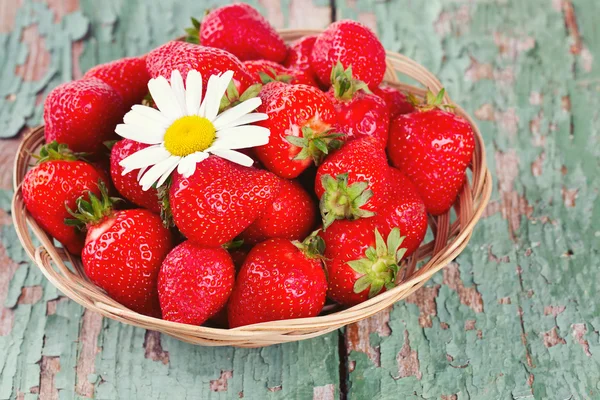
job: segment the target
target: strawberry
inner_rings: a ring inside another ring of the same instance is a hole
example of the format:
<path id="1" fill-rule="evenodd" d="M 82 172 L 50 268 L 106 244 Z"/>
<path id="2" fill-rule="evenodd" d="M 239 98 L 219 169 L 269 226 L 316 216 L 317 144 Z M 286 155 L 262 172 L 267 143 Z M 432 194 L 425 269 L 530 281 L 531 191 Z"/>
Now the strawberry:
<path id="1" fill-rule="evenodd" d="M 114 144 L 111 150 L 110 161 L 110 171 L 113 183 L 118 192 L 125 198 L 135 204 L 141 207 L 146 208 L 155 213 L 160 213 L 161 209 L 157 191 L 154 187 L 144 191 L 138 181 L 138 175 L 140 171 L 135 171 L 126 175 L 122 175 L 124 168 L 118 163 L 127 157 L 149 146 L 149 145 L 138 142 L 128 139 L 122 139 Z"/>
<path id="2" fill-rule="evenodd" d="M 310 35 L 301 38 L 291 43 L 288 49 L 287 56 L 283 63 L 286 67 L 300 70 L 315 77 L 314 73 L 311 68 L 310 61 L 310 56 L 315 42 L 317 38 L 317 35 Z"/>
<path id="3" fill-rule="evenodd" d="M 405 256 L 411 255 L 419 246 L 425 236 L 427 229 L 427 216 L 424 202 L 419 195 L 415 185 L 397 169 L 390 167 L 389 182 L 389 193 L 387 202 L 379 208 L 377 216 L 375 218 L 375 222 L 382 236 L 387 237 L 394 228 L 399 228 L 401 233 L 405 238 L 401 244 L 406 250 Z"/>
<path id="4" fill-rule="evenodd" d="M 425 105 L 419 108 L 418 112 L 398 116 L 391 124 L 390 137 L 388 152 L 392 165 L 396 167 L 408 177 L 415 185 L 426 206 L 428 212 L 434 215 L 439 215 L 447 212 L 455 201 L 459 192 L 463 185 L 466 177 L 465 171 L 471 160 L 475 145 L 473 130 L 469 122 L 459 116 L 441 109 L 444 92 L 442 89 L 436 98 L 431 92 L 427 96 L 427 101 Z"/>
<path id="5" fill-rule="evenodd" d="M 411 113 L 411 112 L 415 111 L 415 107 L 409 100 L 406 95 L 395 88 L 384 84 L 383 84 L 373 90 L 373 93 L 383 99 L 387 105 L 390 115 L 390 119 L 392 119 L 399 115 Z"/>
<path id="6" fill-rule="evenodd" d="M 171 41 L 153 50 L 147 55 L 146 62 L 147 69 L 151 77 L 155 78 L 159 76 L 163 76 L 170 80 L 172 71 L 179 70 L 182 76 L 186 77 L 188 72 L 193 69 L 197 70 L 201 73 L 203 81 L 203 95 L 206 91 L 208 80 L 211 75 L 219 74 L 230 70 L 234 72 L 233 80 L 235 88 L 242 93 L 246 91 L 254 82 L 253 77 L 239 60 L 230 53 L 224 50 L 178 41 Z"/>
<path id="7" fill-rule="evenodd" d="M 274 62 L 266 60 L 251 60 L 243 63 L 246 68 L 254 77 L 256 82 L 264 84 L 275 81 L 293 84 L 305 84 L 313 86 L 318 86 L 312 76 L 298 69 L 288 68 Z"/>
<path id="8" fill-rule="evenodd" d="M 38 164 L 27 172 L 21 187 L 24 202 L 28 211 L 41 228 L 58 241 L 72 254 L 80 254 L 83 248 L 85 235 L 75 227 L 65 223 L 65 219 L 71 218 L 66 207 L 75 208 L 76 200 L 90 191 L 96 194 L 100 193 L 98 186 L 99 181 L 108 182 L 101 172 L 90 164 L 78 160 L 76 155 L 64 145 L 53 142 L 42 147 L 39 154 Z"/>
<path id="9" fill-rule="evenodd" d="M 276 62 L 281 62 L 286 58 L 287 48 L 282 38 L 263 16 L 250 5 L 241 3 L 228 5 L 217 8 L 205 16 L 199 29 L 199 40 L 202 45 L 226 50 L 234 55 L 242 61 L 261 59 L 270 60 Z"/>
<path id="10" fill-rule="evenodd" d="M 186 241 L 176 247 L 167 255 L 162 264 L 158 278 L 158 293 L 163 319 L 171 321 L 196 325 L 200 325 L 221 310 L 226 303 L 234 285 L 235 275 L 235 269 L 231 258 L 224 248 L 206 248 Z"/>
<path id="11" fill-rule="evenodd" d="M 280 189 L 281 183 L 277 177 L 267 171 L 244 167 L 212 155 L 202 163 L 188 179 L 175 173 L 169 193 L 169 201 L 175 224 L 190 241 L 202 246 L 217 247 L 231 240 L 252 224 L 274 199 Z"/>
<path id="12" fill-rule="evenodd" d="M 121 122 L 126 110 L 120 95 L 110 86 L 96 78 L 90 78 L 65 83 L 53 89 L 47 97 L 44 106 L 45 139 L 47 143 L 54 141 L 65 144 L 74 152 L 99 153 L 104 149 L 103 142 L 116 138 L 115 129 L 116 125 Z"/>
<path id="13" fill-rule="evenodd" d="M 327 280 L 323 270 L 319 253 L 322 249 L 322 241 L 317 237 L 310 237 L 305 243 L 293 242 L 280 238 L 270 239 L 255 246 L 249 254 L 238 276 L 228 304 L 228 312 L 229 324 L 231 328 L 257 323 L 278 320 L 298 318 L 313 317 L 320 313 L 325 302 L 327 287 Z"/>
<path id="14" fill-rule="evenodd" d="M 109 198 L 104 186 L 100 184 L 101 198 L 90 192 L 88 202 L 81 196 L 77 201 L 77 212 L 71 212 L 74 218 L 70 222 L 76 224 L 84 224 L 87 228 L 85 244 L 81 257 L 86 275 L 95 284 L 107 292 L 109 296 L 126 307 L 136 312 L 151 316 L 160 317 L 160 311 L 157 292 L 157 281 L 161 263 L 172 247 L 172 238 L 169 230 L 163 227 L 161 218 L 148 210 L 138 209 L 115 211 L 112 204 L 115 199 Z"/>
<path id="15" fill-rule="evenodd" d="M 400 247 L 403 239 L 398 228 L 393 228 L 385 241 L 376 226 L 373 218 L 354 221 L 343 220 L 336 221 L 325 231 L 319 233 L 325 243 L 325 258 L 329 284 L 328 293 L 329 298 L 345 306 L 352 306 L 360 303 L 394 286 L 400 267 L 400 262 L 404 256 L 406 249 Z"/>
<path id="16" fill-rule="evenodd" d="M 282 238 L 290 240 L 298 240 L 303 239 L 310 233 L 316 222 L 316 213 L 315 206 L 310 196 L 302 187 L 299 183 L 282 179 L 281 188 L 273 203 L 264 211 L 262 215 L 249 226 L 240 236 L 245 245 L 253 245 L 270 238 Z M 292 214 L 289 210 L 293 210 Z"/>
<path id="17" fill-rule="evenodd" d="M 374 137 L 380 145 L 384 149 L 387 143 L 389 126 L 389 111 L 385 101 L 371 92 L 365 83 L 354 79 L 352 73 L 352 66 L 345 69 L 339 61 L 331 72 L 332 87 L 327 94 L 332 100 L 338 116 L 337 130 L 346 134 L 347 139 L 366 137 Z"/>
<path id="18" fill-rule="evenodd" d="M 148 92 L 147 85 L 150 77 L 146 69 L 146 56 L 141 57 L 133 57 L 125 58 L 99 65 L 89 70 L 84 76 L 84 78 L 96 78 L 106 83 L 119 93 L 123 100 L 124 106 L 128 109 L 135 104 L 140 104 Z"/>
<path id="19" fill-rule="evenodd" d="M 331 70 L 339 60 L 345 69 L 351 66 L 355 78 L 366 83 L 371 88 L 377 87 L 382 81 L 386 68 L 386 55 L 385 50 L 375 34 L 367 27 L 357 22 L 349 20 L 341 20 L 332 24 L 316 39 L 311 54 L 310 61 L 312 68 L 321 82 L 327 86 L 331 85 Z"/>
<path id="20" fill-rule="evenodd" d="M 259 94 L 262 104 L 257 108 L 257 112 L 268 114 L 268 119 L 256 124 L 269 128 L 271 133 L 268 144 L 256 148 L 256 154 L 263 165 L 268 169 L 281 177 L 291 179 L 297 177 L 313 163 L 319 164 L 330 149 L 339 147 L 341 135 L 330 132 L 336 121 L 336 114 L 330 99 L 318 89 L 308 85 L 286 85 L 279 82 L 274 82 L 266 85 Z"/>
<path id="21" fill-rule="evenodd" d="M 328 157 L 318 169 L 315 181 L 315 192 L 320 200 L 320 208 L 325 230 L 335 219 L 354 219 L 372 217 L 386 200 L 388 191 L 389 169 L 385 153 L 372 138 L 367 137 L 348 142 L 339 150 Z"/>

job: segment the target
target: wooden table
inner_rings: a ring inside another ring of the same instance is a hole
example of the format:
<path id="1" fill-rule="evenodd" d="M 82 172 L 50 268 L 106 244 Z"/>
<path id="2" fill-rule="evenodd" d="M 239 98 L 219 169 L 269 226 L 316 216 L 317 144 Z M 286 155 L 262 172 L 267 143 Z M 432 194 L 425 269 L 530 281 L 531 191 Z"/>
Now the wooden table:
<path id="1" fill-rule="evenodd" d="M 171 338 L 106 319 L 85 310 L 56 291 L 25 256 L 10 224 L 11 166 L 20 134 L 40 122 L 44 96 L 58 83 L 79 77 L 91 66 L 123 56 L 142 53 L 182 33 L 192 15 L 199 17 L 206 8 L 226 1 L 186 1 L 0 0 L 0 133 L 8 138 L 0 143 L 0 266 L 0 399 L 66 399 L 88 397 L 100 399 L 206 399 L 211 398 L 288 399 L 407 399 L 567 399 L 600 398 L 600 302 L 597 290 L 600 279 L 600 173 L 600 31 L 597 20 L 600 7 L 598 0 L 297 0 L 265 0 L 253 1 L 277 27 L 324 27 L 334 18 L 354 18 L 376 29 L 387 48 L 411 56 L 438 75 L 453 98 L 476 117 L 484 135 L 495 182 L 493 198 L 466 251 L 410 299 L 370 319 L 313 340 L 261 349 L 207 348 L 190 346 Z"/>

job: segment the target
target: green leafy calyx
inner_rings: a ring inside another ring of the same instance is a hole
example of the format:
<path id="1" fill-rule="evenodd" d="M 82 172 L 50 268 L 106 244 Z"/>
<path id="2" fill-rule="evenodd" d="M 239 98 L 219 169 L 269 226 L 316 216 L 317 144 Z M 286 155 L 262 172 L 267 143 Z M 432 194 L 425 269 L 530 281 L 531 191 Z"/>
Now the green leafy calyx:
<path id="1" fill-rule="evenodd" d="M 333 177 L 329 174 L 321 176 L 321 184 L 325 191 L 320 201 L 320 208 L 324 229 L 327 229 L 335 220 L 342 219 L 357 220 L 355 219 L 373 217 L 375 213 L 361 208 L 374 196 L 372 190 L 368 189 L 369 185 L 369 181 L 361 181 L 348 185 L 348 173 L 344 173 Z"/>
<path id="2" fill-rule="evenodd" d="M 262 84 L 266 84 L 271 82 L 275 82 L 290 83 L 295 78 L 291 75 L 285 74 L 278 74 L 273 68 L 269 68 L 268 73 L 263 71 L 257 72 L 261 80 Z"/>
<path id="3" fill-rule="evenodd" d="M 190 27 L 185 29 L 186 35 L 184 39 L 184 41 L 189 43 L 198 44 L 200 43 L 199 36 L 200 25 L 201 25 L 200 21 L 193 17 L 191 18 L 192 26 Z"/>
<path id="4" fill-rule="evenodd" d="M 175 225 L 169 199 L 169 192 L 172 182 L 172 178 L 173 177 L 169 176 L 163 185 L 157 188 L 157 192 L 158 200 L 160 207 L 160 216 L 164 227 L 168 229 L 175 227 Z"/>
<path id="5" fill-rule="evenodd" d="M 325 242 L 318 234 L 320 230 L 316 230 L 301 242 L 299 241 L 293 241 L 292 243 L 305 254 L 308 258 L 319 259 L 323 259 L 323 255 L 325 250 Z"/>
<path id="6" fill-rule="evenodd" d="M 247 100 L 258 96 L 263 85 L 261 84 L 256 84 L 252 85 L 245 90 L 240 96 L 240 94 L 233 80 L 229 84 L 227 88 L 226 92 L 220 102 L 219 112 L 223 112 L 223 111 L 233 107 Z"/>
<path id="7" fill-rule="evenodd" d="M 97 184 L 100 191 L 100 197 L 96 196 L 92 191 L 87 191 L 86 195 L 79 197 L 76 201 L 76 211 L 71 210 L 66 203 L 65 205 L 66 209 L 73 218 L 69 218 L 65 219 L 65 225 L 74 226 L 84 231 L 86 226 L 95 224 L 101 221 L 106 217 L 112 214 L 114 208 L 114 204 L 122 199 L 109 196 L 105 183 L 100 179 Z"/>
<path id="8" fill-rule="evenodd" d="M 395 227 L 390 233 L 385 241 L 379 231 L 375 228 L 375 233 L 376 243 L 375 247 L 369 247 L 365 252 L 365 258 L 352 261 L 347 263 L 353 270 L 362 275 L 355 283 L 353 289 L 355 293 L 360 293 L 369 288 L 369 299 L 380 293 L 383 288 L 390 289 L 394 287 L 397 275 L 401 267 L 401 261 L 407 249 L 400 246 L 405 237 L 401 237 L 399 228 Z"/>
<path id="9" fill-rule="evenodd" d="M 443 87 L 436 95 L 432 91 L 428 90 L 426 94 L 425 98 L 422 102 L 415 96 L 412 93 L 408 95 L 408 99 L 410 103 L 412 103 L 415 108 L 420 111 L 429 111 L 435 109 L 446 110 L 450 110 L 456 107 L 452 104 L 446 103 L 444 101 L 445 94 L 445 90 Z"/>
<path id="10" fill-rule="evenodd" d="M 351 100 L 357 91 L 361 90 L 367 93 L 372 93 L 366 83 L 362 81 L 353 78 L 352 71 L 352 66 L 349 66 L 345 71 L 342 64 L 339 60 L 332 70 L 330 79 L 333 87 L 335 97 L 340 100 Z"/>
<path id="11" fill-rule="evenodd" d="M 37 165 L 49 161 L 54 161 L 58 160 L 69 161 L 83 160 L 86 154 L 84 153 L 76 153 L 70 150 L 66 144 L 61 144 L 56 141 L 53 141 L 43 146 L 42 147 L 38 155 L 32 156 L 37 159 Z"/>
<path id="12" fill-rule="evenodd" d="M 301 148 L 301 150 L 294 158 L 294 160 L 304 160 L 310 157 L 314 161 L 315 165 L 319 165 L 325 157 L 332 150 L 340 148 L 343 143 L 341 139 L 345 134 L 332 132 L 329 130 L 319 133 L 314 131 L 308 126 L 304 126 L 302 129 L 302 137 L 289 135 L 284 138 L 293 145 Z"/>

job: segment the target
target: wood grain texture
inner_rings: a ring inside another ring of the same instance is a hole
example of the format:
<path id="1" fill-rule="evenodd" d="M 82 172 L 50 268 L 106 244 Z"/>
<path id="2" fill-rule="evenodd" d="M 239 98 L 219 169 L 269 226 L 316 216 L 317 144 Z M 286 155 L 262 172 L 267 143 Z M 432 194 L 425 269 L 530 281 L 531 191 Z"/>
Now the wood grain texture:
<path id="1" fill-rule="evenodd" d="M 334 0 L 335 18 L 354 18 L 375 29 L 387 48 L 411 56 L 438 75 L 455 101 L 476 116 L 484 134 L 496 188 L 486 214 L 464 254 L 408 300 L 372 318 L 317 339 L 261 349 L 201 348 L 97 316 L 60 295 L 28 260 L 9 224 L 11 164 L 19 138 L 0 141 L 0 338 L 0 399 L 96 398 L 101 399 L 267 398 L 272 399 L 395 399 L 598 398 L 600 375 L 600 304 L 596 296 L 600 259 L 599 201 L 600 109 L 600 35 L 596 20 L 600 7 L 596 0 L 428 0 Z M 77 77 L 97 63 L 142 53 L 180 34 L 190 17 L 226 1 L 120 1 L 70 0 L 66 1 L 0 0 L 0 136 L 10 137 L 40 121 L 43 98 L 57 84 Z M 322 27 L 330 22 L 332 10 L 327 0 L 251 0 L 277 27 Z"/>
<path id="2" fill-rule="evenodd" d="M 484 220 L 480 222 L 466 251 L 429 284 L 430 322 L 423 319 L 425 299 L 396 305 L 389 315 L 389 331 L 383 336 L 374 329 L 355 339 L 361 346 L 349 345 L 349 363 L 355 365 L 349 376 L 349 397 L 398 398 L 398 393 L 419 398 L 598 398 L 599 352 L 592 347 L 599 345 L 596 283 L 600 278 L 598 270 L 600 233 L 594 223 L 600 214 L 598 164 L 599 157 L 598 70 L 596 59 L 600 54 L 600 37 L 591 20 L 600 7 L 594 0 L 466 1 L 357 0 L 336 2 L 337 18 L 350 18 L 373 22 L 386 48 L 406 54 L 431 69 L 440 78 L 455 101 L 479 119 L 497 186 Z M 381 356 L 378 364 L 359 349 L 377 347 Z"/>

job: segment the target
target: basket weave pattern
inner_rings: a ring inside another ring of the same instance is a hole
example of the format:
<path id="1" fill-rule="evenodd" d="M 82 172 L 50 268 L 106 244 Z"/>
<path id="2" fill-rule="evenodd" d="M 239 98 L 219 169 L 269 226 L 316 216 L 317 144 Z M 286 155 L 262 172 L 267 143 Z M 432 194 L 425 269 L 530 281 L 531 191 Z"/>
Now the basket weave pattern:
<path id="1" fill-rule="evenodd" d="M 351 308 L 338 311 L 331 307 L 318 317 L 268 322 L 226 330 L 171 322 L 138 314 L 117 303 L 87 279 L 80 259 L 55 246 L 52 240 L 37 224 L 25 209 L 20 186 L 29 167 L 34 163 L 31 154 L 35 154 L 44 141 L 44 126 L 36 128 L 26 136 L 21 144 L 16 158 L 13 179 L 15 193 L 12 205 L 12 215 L 16 231 L 25 250 L 47 278 L 64 294 L 81 305 L 106 317 L 143 328 L 162 332 L 189 343 L 211 346 L 257 347 L 306 339 L 318 336 L 371 316 L 400 300 L 404 299 L 424 285 L 426 281 L 460 254 L 469 241 L 475 225 L 481 216 L 489 199 L 492 188 L 491 176 L 486 165 L 484 144 L 479 131 L 472 119 L 457 105 L 453 111 L 468 120 L 474 129 L 476 146 L 470 166 L 471 173 L 453 207 L 457 220 L 451 221 L 450 212 L 437 217 L 429 217 L 429 224 L 435 239 L 423 244 L 407 261 L 396 287 Z M 427 88 L 436 93 L 443 87 L 434 75 L 412 60 L 397 53 L 387 52 L 387 69 L 384 79 L 387 83 L 419 98 L 423 97 Z M 305 35 L 320 33 L 315 30 L 282 30 L 281 34 L 288 43 Z M 398 82 L 397 73 L 408 76 L 420 83 L 423 89 Z M 33 242 L 33 236 L 42 244 L 37 248 Z M 445 103 L 454 104 L 446 93 Z M 417 262 L 427 260 L 417 269 Z"/>

